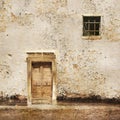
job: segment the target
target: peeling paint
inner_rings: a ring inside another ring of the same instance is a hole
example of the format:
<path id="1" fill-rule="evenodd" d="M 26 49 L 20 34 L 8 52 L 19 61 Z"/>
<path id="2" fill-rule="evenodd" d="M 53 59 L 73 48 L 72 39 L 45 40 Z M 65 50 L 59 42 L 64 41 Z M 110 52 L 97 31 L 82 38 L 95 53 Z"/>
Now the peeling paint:
<path id="1" fill-rule="evenodd" d="M 0 78 L 2 82 L 5 78 L 9 78 L 11 74 L 11 71 L 9 66 L 7 65 L 0 65 Z"/>

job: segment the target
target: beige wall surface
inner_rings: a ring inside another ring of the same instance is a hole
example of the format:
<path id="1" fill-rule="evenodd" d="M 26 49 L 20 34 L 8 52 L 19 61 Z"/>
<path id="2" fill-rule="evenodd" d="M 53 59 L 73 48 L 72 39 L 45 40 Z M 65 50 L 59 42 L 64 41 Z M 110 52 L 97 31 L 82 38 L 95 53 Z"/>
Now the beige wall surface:
<path id="1" fill-rule="evenodd" d="M 0 3 L 0 91 L 3 91 L 3 94 L 11 95 L 16 93 L 17 94 L 28 95 L 27 88 L 27 62 L 26 60 L 27 56 L 27 52 L 54 52 L 56 56 L 57 78 L 57 95 L 61 96 L 65 94 L 79 94 L 80 96 L 99 95 L 104 98 L 113 98 L 111 97 L 120 98 L 120 13 L 119 15 L 120 7 L 120 1 L 116 0 L 1 0 Z M 83 39 L 82 33 L 83 25 L 83 16 L 85 15 L 101 16 L 101 38 L 97 40 Z"/>

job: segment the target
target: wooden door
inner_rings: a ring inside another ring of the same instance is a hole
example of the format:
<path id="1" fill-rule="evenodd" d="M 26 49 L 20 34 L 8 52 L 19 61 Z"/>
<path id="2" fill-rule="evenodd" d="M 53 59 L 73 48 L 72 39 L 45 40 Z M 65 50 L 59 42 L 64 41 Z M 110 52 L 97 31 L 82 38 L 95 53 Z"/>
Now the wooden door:
<path id="1" fill-rule="evenodd" d="M 52 95 L 52 63 L 50 62 L 34 62 L 36 63 L 32 63 L 32 103 L 51 103 Z"/>

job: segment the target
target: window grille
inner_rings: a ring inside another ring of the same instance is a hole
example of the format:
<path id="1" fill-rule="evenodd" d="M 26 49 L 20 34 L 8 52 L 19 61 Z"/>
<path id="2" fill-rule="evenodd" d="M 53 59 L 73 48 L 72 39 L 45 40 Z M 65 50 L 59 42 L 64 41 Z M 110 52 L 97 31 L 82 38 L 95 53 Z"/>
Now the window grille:
<path id="1" fill-rule="evenodd" d="M 99 36 L 100 34 L 100 27 L 101 17 L 99 16 L 83 16 L 83 36 Z"/>

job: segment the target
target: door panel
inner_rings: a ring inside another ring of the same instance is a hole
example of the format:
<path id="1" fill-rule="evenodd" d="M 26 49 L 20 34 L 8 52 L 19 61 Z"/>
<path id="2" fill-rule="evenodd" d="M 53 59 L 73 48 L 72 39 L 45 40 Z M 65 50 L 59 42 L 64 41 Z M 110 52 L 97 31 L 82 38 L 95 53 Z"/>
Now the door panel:
<path id="1" fill-rule="evenodd" d="M 48 101 L 51 101 L 52 95 L 52 63 L 50 62 L 34 62 L 36 63 L 32 63 L 32 98 L 34 103 L 38 103 L 36 102 L 40 101 L 40 103 L 44 103 L 42 102 L 47 103 L 45 102 L 46 100 L 48 104 Z"/>

